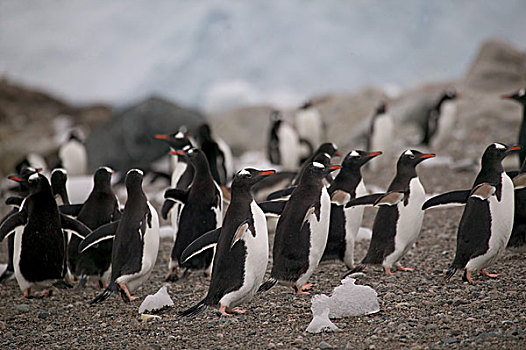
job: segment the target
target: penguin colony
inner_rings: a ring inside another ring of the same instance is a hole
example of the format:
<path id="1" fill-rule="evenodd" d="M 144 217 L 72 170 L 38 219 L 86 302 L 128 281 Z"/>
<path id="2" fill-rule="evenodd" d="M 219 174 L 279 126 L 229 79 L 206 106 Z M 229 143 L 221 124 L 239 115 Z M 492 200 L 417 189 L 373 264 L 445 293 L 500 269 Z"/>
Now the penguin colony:
<path id="1" fill-rule="evenodd" d="M 473 284 L 475 272 L 491 278 L 498 276 L 487 271 L 508 246 L 525 245 L 526 161 L 519 171 L 506 173 L 502 165 L 503 158 L 514 152 L 521 152 L 522 163 L 526 131 L 523 121 L 517 147 L 496 142 L 487 147 L 481 158 L 481 168 L 470 189 L 455 190 L 427 199 L 424 187 L 418 176 L 418 165 L 435 157 L 435 153 L 424 153 L 414 149 L 406 149 L 398 157 L 395 176 L 384 193 L 368 193 L 360 168 L 391 151 L 392 123 L 385 103 L 381 103 L 372 118 L 368 139 L 369 150 L 352 150 L 342 157 L 333 143 L 323 143 L 324 127 L 319 114 L 310 102 L 299 108 L 296 123 L 312 123 L 299 126 L 297 131 L 276 111 L 271 114 L 271 126 L 267 151 L 270 162 L 281 166 L 281 171 L 246 168 L 234 173 L 230 151 L 223 140 L 215 138 L 208 124 L 199 127 L 197 143 L 184 127 L 172 134 L 154 136 L 170 146 L 171 163 L 170 186 L 165 192 L 161 215 L 164 220 L 170 219 L 174 234 L 167 281 L 182 283 L 193 273 L 203 273 L 210 281 L 208 292 L 200 302 L 179 313 L 180 316 L 194 316 L 209 307 L 217 308 L 223 316 L 246 312 L 238 307 L 251 301 L 258 292 L 264 292 L 278 284 L 290 287 L 295 294 L 305 295 L 312 286 L 308 281 L 321 261 L 340 261 L 349 269 L 349 273 L 366 270 L 368 265 L 381 265 L 387 275 L 414 269 L 402 266 L 401 260 L 418 240 L 426 209 L 455 202 L 465 206 L 458 228 L 456 254 L 445 275 L 447 281 L 459 270 L 463 270 L 463 280 Z M 110 184 L 114 170 L 104 166 L 95 171 L 93 189 L 84 203 L 70 203 L 66 187 L 68 173 L 85 170 L 84 157 L 79 157 L 81 142 L 73 136 L 60 154 L 65 169 L 57 168 L 52 171 L 49 181 L 40 168 L 23 165 L 10 179 L 18 183 L 18 195 L 8 198 L 6 204 L 13 208 L 0 222 L 0 240 L 8 240 L 8 268 L 0 277 L 0 282 L 15 277 L 25 298 L 33 296 L 35 291 L 42 290 L 41 296 L 53 295 L 55 288 L 82 288 L 92 279 L 103 291 L 89 303 L 100 303 L 117 291 L 126 303 L 135 300 L 134 292 L 148 279 L 155 265 L 159 248 L 159 217 L 143 190 L 144 173 L 138 169 L 130 169 L 125 176 L 127 201 L 122 208 Z M 455 107 L 451 103 L 459 94 L 447 90 L 428 113 L 422 144 L 437 145 L 442 143 L 453 123 Z M 364 210 L 368 204 L 378 208 L 372 230 L 372 237 L 366 256 L 357 264 L 355 260 L 354 247 Z M 265 282 L 265 274 L 269 260 L 269 243 L 267 219 L 270 215 L 278 218 L 272 253 L 272 269 Z M 256 192 L 278 181 L 288 183 L 262 201 L 255 201 Z M 504 97 L 526 106 L 524 89 Z M 341 157 L 341 164 L 332 164 L 335 157 Z M 229 203 L 224 213 L 223 202 Z"/>

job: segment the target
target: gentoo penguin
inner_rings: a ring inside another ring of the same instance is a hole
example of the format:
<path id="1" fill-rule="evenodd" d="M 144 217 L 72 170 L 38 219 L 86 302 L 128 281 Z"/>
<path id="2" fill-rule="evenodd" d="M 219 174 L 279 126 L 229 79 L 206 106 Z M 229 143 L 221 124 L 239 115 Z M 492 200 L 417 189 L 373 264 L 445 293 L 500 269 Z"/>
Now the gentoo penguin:
<path id="1" fill-rule="evenodd" d="M 321 155 L 325 155 L 330 159 L 335 156 L 341 156 L 341 153 L 338 152 L 337 146 L 333 143 L 323 143 L 315 150 L 311 156 L 307 158 L 307 159 L 302 165 L 296 177 L 293 179 L 292 184 L 293 185 L 297 184 L 303 173 L 308 165 L 313 162 L 315 158 Z M 327 177 L 329 183 L 333 181 L 329 174 Z"/>
<path id="2" fill-rule="evenodd" d="M 73 234 L 86 235 L 91 232 L 85 225 L 60 213 L 52 194 L 51 187 L 46 177 L 38 173 L 34 173 L 26 179 L 19 177 L 10 177 L 10 179 L 19 182 L 27 182 L 29 189 L 29 195 L 25 198 L 19 211 L 8 218 L 0 227 L 0 240 L 14 231 L 15 236 L 13 261 L 16 278 L 24 298 L 31 296 L 31 288 L 45 288 L 58 284 L 64 286 L 66 242 L 65 234 L 62 229 L 69 229 Z"/>
<path id="3" fill-rule="evenodd" d="M 72 131 L 69 136 L 69 139 L 63 144 L 59 147 L 58 155 L 61 161 L 61 166 L 67 171 L 70 176 L 75 176 L 84 175 L 88 173 L 88 159 L 87 152 L 85 146 L 76 131 Z"/>
<path id="4" fill-rule="evenodd" d="M 303 140 L 309 143 L 311 148 L 313 149 L 322 143 L 325 139 L 326 131 L 326 127 L 321 115 L 316 107 L 314 106 L 312 101 L 308 101 L 302 105 L 296 113 L 294 123 L 299 136 Z"/>
<path id="5" fill-rule="evenodd" d="M 67 177 L 67 170 L 60 168 L 54 168 L 51 174 L 51 184 L 52 192 L 57 203 L 57 205 L 65 205 L 69 204 L 69 198 L 66 187 Z"/>
<path id="6" fill-rule="evenodd" d="M 172 172 L 171 177 L 171 188 L 186 191 L 191 184 L 194 174 L 194 167 L 188 163 L 185 156 L 175 154 L 170 156 Z M 178 231 L 178 224 L 181 211 L 184 205 L 182 202 L 167 199 L 164 203 L 161 212 L 162 219 L 168 220 L 168 216 L 170 216 L 173 233 L 173 240 L 174 242 Z M 181 131 L 168 135 L 155 135 L 157 139 L 162 140 L 169 144 L 171 151 L 184 150 L 188 150 L 193 147 L 190 139 Z"/>
<path id="7" fill-rule="evenodd" d="M 434 106 L 428 112 L 426 118 L 426 122 L 424 126 L 424 134 L 422 142 L 423 145 L 429 145 L 433 147 L 440 147 L 450 134 L 456 121 L 456 105 L 455 100 L 458 96 L 455 90 L 446 90 L 440 97 Z"/>
<path id="8" fill-rule="evenodd" d="M 147 280 L 156 262 L 159 245 L 159 221 L 157 213 L 148 200 L 142 189 L 143 173 L 140 169 L 132 169 L 126 175 L 125 182 L 127 193 L 127 200 L 120 220 L 101 226 L 83 240 L 79 246 L 79 251 L 83 252 L 93 246 L 107 239 L 113 239 L 113 245 L 111 259 L 111 278 L 108 287 L 100 294 L 89 303 L 91 304 L 105 301 L 114 291 L 120 291 L 122 299 L 126 302 L 134 301 L 137 297 L 131 295 L 141 284 Z"/>
<path id="9" fill-rule="evenodd" d="M 105 167 L 101 167 L 95 172 L 93 182 L 93 188 L 86 201 L 82 204 L 73 205 L 60 207 L 61 212 L 74 216 L 92 230 L 111 222 L 119 220 L 121 215 L 119 202 L 111 187 L 111 177 L 114 172 L 111 168 Z M 112 248 L 112 241 L 108 240 L 101 242 L 95 247 L 89 249 L 82 253 L 78 253 L 78 247 L 81 241 L 78 237 L 72 236 L 68 243 L 68 271 L 70 275 L 80 279 L 77 287 L 83 287 L 89 277 L 96 278 L 101 287 L 105 286 L 109 280 L 109 270 L 111 262 Z"/>
<path id="10" fill-rule="evenodd" d="M 232 183 L 232 199 L 225 216 L 223 226 L 202 236 L 188 246 L 181 256 L 181 260 L 185 261 L 208 245 L 217 242 L 216 252 L 214 257 L 212 275 L 208 292 L 205 298 L 196 305 L 179 314 L 183 316 L 195 315 L 201 311 L 207 306 L 218 306 L 222 315 L 230 316 L 229 312 L 243 313 L 245 311 L 232 308 L 236 306 L 251 300 L 262 283 L 268 261 L 268 233 L 266 219 L 264 213 L 254 200 L 251 193 L 251 186 L 266 176 L 276 173 L 272 170 L 268 171 L 261 171 L 247 167 L 236 174 Z"/>
<path id="11" fill-rule="evenodd" d="M 519 133 L 518 139 L 518 143 L 521 147 L 521 150 L 519 152 L 519 157 L 520 165 L 523 164 L 526 157 L 526 89 L 521 89 L 516 92 L 512 94 L 502 96 L 502 99 L 512 100 L 518 103 L 522 106 L 522 120 Z"/>
<path id="12" fill-rule="evenodd" d="M 187 151 L 181 151 L 171 152 L 181 156 L 186 156 L 189 162 L 195 168 L 195 174 L 191 185 L 186 191 L 181 189 L 168 189 L 165 193 L 165 200 L 180 201 L 185 203 L 180 215 L 178 233 L 171 254 L 167 281 L 176 281 L 187 274 L 192 270 L 205 270 L 205 274 L 210 273 L 213 254 L 213 249 L 208 249 L 184 263 L 180 262 L 180 257 L 185 248 L 193 241 L 208 231 L 216 229 L 222 225 L 222 194 L 221 190 L 213 178 L 206 157 L 201 150 L 193 148 Z M 183 269 L 181 275 L 179 268 Z"/>
<path id="13" fill-rule="evenodd" d="M 199 128 L 198 133 L 198 137 L 200 148 L 208 161 L 211 173 L 216 182 L 221 185 L 226 185 L 230 181 L 233 174 L 233 166 L 231 150 L 225 142 L 219 138 L 212 137 L 212 130 L 208 124 L 202 124 Z"/>
<path id="14" fill-rule="evenodd" d="M 421 207 L 425 200 L 425 191 L 417 175 L 416 166 L 423 161 L 436 156 L 430 153 L 426 154 L 415 150 L 406 150 L 399 158 L 397 164 L 397 173 L 387 190 L 387 193 L 370 195 L 357 198 L 348 202 L 345 207 L 372 204 L 379 208 L 373 224 L 371 242 L 367 253 L 360 266 L 350 272 L 363 269 L 363 264 L 382 264 L 386 274 L 393 275 L 391 269 L 395 268 L 400 271 L 412 271 L 412 268 L 401 267 L 400 260 L 415 243 L 420 233 L 424 213 Z"/>
<path id="15" fill-rule="evenodd" d="M 349 269 L 354 269 L 354 249 L 355 241 L 362 219 L 364 207 L 355 207 L 345 208 L 345 204 L 350 200 L 358 197 L 365 196 L 367 192 L 361 173 L 361 167 L 369 161 L 383 152 L 369 152 L 358 150 L 353 150 L 347 154 L 341 165 L 341 170 L 328 189 L 329 194 L 331 197 L 331 215 L 329 233 L 326 247 L 321 261 L 332 260 L 342 260 Z"/>
<path id="16" fill-rule="evenodd" d="M 526 244 L 526 160 L 520 170 L 512 179 L 514 186 L 514 200 L 515 204 L 514 219 L 512 232 L 508 243 L 508 247 L 519 247 Z"/>
<path id="17" fill-rule="evenodd" d="M 18 194 L 24 195 L 24 197 L 20 197 L 16 196 L 7 198 L 5 204 L 13 207 L 11 211 L 7 214 L 0 221 L 1 226 L 11 215 L 16 213 L 19 211 L 25 196 L 29 194 L 28 184 L 27 180 L 29 176 L 35 173 L 39 172 L 43 169 L 37 169 L 24 165 L 19 170 L 20 177 L 24 181 L 18 182 L 21 190 Z M 15 277 L 14 272 L 13 258 L 14 252 L 14 234 L 8 234 L 8 244 L 7 242 L 8 256 L 7 267 L 4 271 L 0 276 L 0 283 L 11 279 Z M 24 227 L 20 226 L 19 228 L 20 230 Z"/>
<path id="18" fill-rule="evenodd" d="M 375 149 L 382 150 L 383 156 L 378 160 L 369 164 L 370 170 L 377 171 L 388 166 L 393 158 L 393 154 L 394 128 L 394 122 L 392 116 L 387 111 L 387 105 L 385 102 L 381 102 L 377 108 L 370 122 L 369 132 L 367 140 L 367 149 Z"/>
<path id="19" fill-rule="evenodd" d="M 300 164 L 301 152 L 300 139 L 298 134 L 294 128 L 290 124 L 283 120 L 281 113 L 278 111 L 273 111 L 270 116 L 271 120 L 271 125 L 269 138 L 267 146 L 267 152 L 270 162 L 281 166 L 281 171 L 296 171 L 299 164 Z"/>
<path id="20" fill-rule="evenodd" d="M 510 152 L 520 150 L 519 146 L 511 147 L 495 142 L 487 147 L 482 157 L 481 169 L 475 180 L 471 189 L 450 192 L 429 199 L 422 208 L 426 209 L 436 205 L 454 202 L 466 204 L 458 227 L 456 255 L 446 274 L 446 280 L 452 277 L 458 269 L 465 269 L 463 280 L 473 284 L 472 273 L 480 271 L 485 277 L 495 277 L 499 275 L 487 273 L 486 268 L 493 264 L 505 249 L 511 234 L 514 216 L 514 195 L 513 182 L 504 171 L 501 162 Z"/>
<path id="21" fill-rule="evenodd" d="M 326 166 L 317 162 L 312 162 L 306 169 L 297 187 L 292 193 L 289 201 L 273 202 L 265 202 L 261 204 L 264 211 L 270 211 L 281 215 L 277 224 L 273 248 L 273 265 L 269 280 L 260 286 L 260 291 L 266 291 L 278 283 L 293 287 L 296 294 L 310 294 L 305 291 L 311 287 L 307 281 L 319 263 L 326 245 L 329 227 L 330 215 L 330 198 L 326 188 L 321 180 L 332 171 L 337 170 L 341 166 Z"/>

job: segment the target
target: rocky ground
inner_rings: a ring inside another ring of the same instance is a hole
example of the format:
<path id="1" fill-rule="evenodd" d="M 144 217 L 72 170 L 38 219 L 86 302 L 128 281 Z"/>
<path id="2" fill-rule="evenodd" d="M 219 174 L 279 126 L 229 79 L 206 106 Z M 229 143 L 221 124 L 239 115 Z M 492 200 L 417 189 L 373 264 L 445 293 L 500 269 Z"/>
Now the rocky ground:
<path id="1" fill-rule="evenodd" d="M 194 318 L 178 318 L 176 312 L 195 304 L 206 292 L 208 280 L 194 275 L 183 282 L 170 284 L 168 288 L 176 306 L 160 313 L 161 319 L 146 323 L 142 323 L 137 309 L 145 295 L 155 293 L 164 283 L 163 276 L 167 270 L 171 242 L 167 239 L 162 241 L 157 265 L 149 281 L 136 292 L 140 300 L 125 305 L 118 296 L 113 296 L 103 304 L 90 306 L 86 303 L 100 291 L 92 286 L 82 290 L 60 290 L 53 298 L 20 300 L 21 293 L 14 280 L 0 287 L 0 348 L 70 348 L 77 347 L 100 348 L 199 348 L 222 349 L 236 348 L 371 349 L 401 348 L 426 349 L 470 347 L 479 348 L 517 349 L 526 347 L 526 263 L 524 250 L 508 250 L 489 271 L 500 274 L 500 278 L 492 279 L 480 277 L 477 284 L 469 285 L 461 281 L 461 274 L 457 273 L 448 283 L 444 283 L 443 274 L 455 253 L 456 231 L 462 207 L 446 209 L 434 209 L 426 213 L 419 243 L 403 260 L 403 265 L 416 268 L 414 272 L 397 273 L 391 277 L 384 275 L 379 267 L 370 268 L 365 277 L 359 277 L 357 283 L 372 286 L 378 293 L 381 311 L 373 315 L 332 320 L 342 331 L 333 333 L 308 334 L 304 332 L 312 317 L 310 297 L 293 295 L 287 287 L 278 286 L 263 294 L 259 294 L 246 308 L 246 314 L 223 318 L 211 308 Z M 474 171 L 458 173 L 446 167 L 420 168 L 422 180 L 427 190 L 462 188 L 470 185 L 475 175 Z M 330 294 L 346 271 L 342 263 L 322 264 L 311 278 L 314 293 Z M 389 172 L 375 175 L 365 172 L 369 183 L 384 187 L 393 174 Z M 367 209 L 363 225 L 370 227 L 376 210 Z M 357 247 L 357 258 L 363 258 L 369 242 L 361 242 Z M 5 257 L 4 243 L 0 256 Z"/>

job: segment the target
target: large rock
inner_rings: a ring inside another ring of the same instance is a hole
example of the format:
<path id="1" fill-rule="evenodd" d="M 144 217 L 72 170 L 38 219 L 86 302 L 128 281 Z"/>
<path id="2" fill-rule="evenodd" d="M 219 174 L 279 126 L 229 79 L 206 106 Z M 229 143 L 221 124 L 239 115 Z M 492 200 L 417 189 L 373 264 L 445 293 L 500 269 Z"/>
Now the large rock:
<path id="1" fill-rule="evenodd" d="M 512 90 L 526 86 L 526 54 L 519 51 L 510 45 L 503 41 L 494 39 L 486 41 L 482 46 L 476 58 L 469 69 L 465 79 L 466 86 L 470 88 L 486 92 L 500 93 L 501 92 L 511 92 L 510 87 Z"/>
<path id="2" fill-rule="evenodd" d="M 121 112 L 116 112 L 108 122 L 92 132 L 86 142 L 90 170 L 94 171 L 97 167 L 104 165 L 111 166 L 114 170 L 125 171 L 135 167 L 148 170 L 151 163 L 167 153 L 169 149 L 165 143 L 155 139 L 153 135 L 161 133 L 171 133 L 177 131 L 183 124 L 191 131 L 195 131 L 199 125 L 205 122 L 204 116 L 196 111 L 184 108 L 164 99 L 156 97 L 151 97 Z"/>

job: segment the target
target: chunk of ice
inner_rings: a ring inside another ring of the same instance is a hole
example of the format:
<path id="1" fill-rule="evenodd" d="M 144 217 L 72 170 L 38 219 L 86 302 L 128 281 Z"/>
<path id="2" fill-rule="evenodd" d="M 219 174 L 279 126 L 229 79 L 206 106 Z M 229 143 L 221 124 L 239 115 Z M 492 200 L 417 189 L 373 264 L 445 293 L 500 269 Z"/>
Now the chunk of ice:
<path id="1" fill-rule="evenodd" d="M 330 321 L 329 316 L 330 309 L 329 308 L 329 302 L 330 298 L 324 294 L 313 296 L 311 309 L 313 314 L 313 318 L 306 330 L 307 332 L 314 333 L 318 333 L 324 331 L 336 331 L 340 329 Z"/>
<path id="2" fill-rule="evenodd" d="M 172 300 L 167 291 L 167 287 L 163 285 L 158 292 L 152 295 L 148 295 L 141 304 L 139 308 L 139 314 L 144 314 L 142 313 L 156 311 L 163 309 L 165 307 L 173 306 L 174 304 L 173 300 Z"/>

